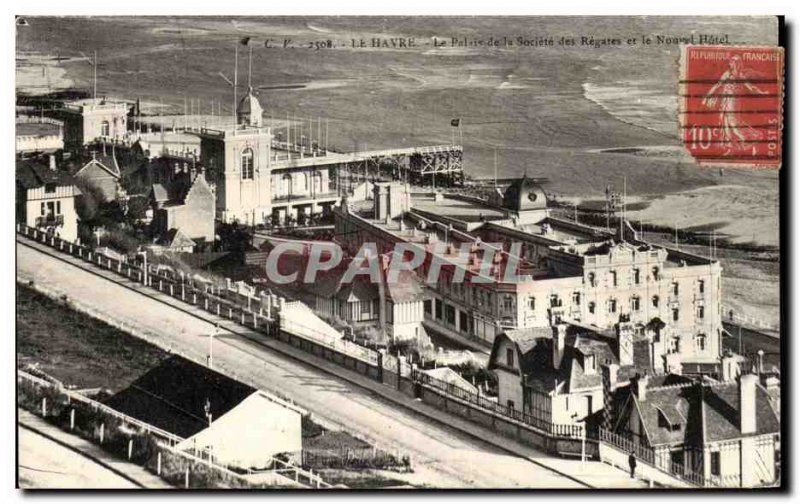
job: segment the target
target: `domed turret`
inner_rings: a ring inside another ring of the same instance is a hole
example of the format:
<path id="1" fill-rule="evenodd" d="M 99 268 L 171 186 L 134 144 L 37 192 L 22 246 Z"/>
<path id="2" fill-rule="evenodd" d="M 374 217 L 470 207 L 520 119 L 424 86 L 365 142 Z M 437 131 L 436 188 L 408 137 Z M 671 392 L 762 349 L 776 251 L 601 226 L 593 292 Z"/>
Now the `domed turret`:
<path id="1" fill-rule="evenodd" d="M 547 208 L 547 201 L 545 193 L 539 184 L 525 175 L 511 184 L 506 190 L 503 196 L 503 207 L 514 212 L 525 212 L 533 210 L 543 210 Z"/>
<path id="2" fill-rule="evenodd" d="M 253 92 L 253 88 L 249 86 L 247 95 L 240 101 L 237 107 L 237 123 L 240 125 L 244 125 L 260 127 L 263 122 L 263 110 L 258 99 Z"/>

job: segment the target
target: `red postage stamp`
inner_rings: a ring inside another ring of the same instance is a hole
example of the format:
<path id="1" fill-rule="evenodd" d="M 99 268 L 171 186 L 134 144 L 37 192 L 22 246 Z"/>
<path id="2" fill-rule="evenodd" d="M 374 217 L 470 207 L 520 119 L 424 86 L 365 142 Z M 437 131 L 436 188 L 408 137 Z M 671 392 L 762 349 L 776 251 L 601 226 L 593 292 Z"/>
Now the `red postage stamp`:
<path id="1" fill-rule="evenodd" d="M 767 168 L 780 168 L 782 156 L 784 50 L 780 47 L 690 46 L 682 47 L 680 69 L 680 123 L 683 142 L 692 156 L 701 164 L 731 164 Z"/>

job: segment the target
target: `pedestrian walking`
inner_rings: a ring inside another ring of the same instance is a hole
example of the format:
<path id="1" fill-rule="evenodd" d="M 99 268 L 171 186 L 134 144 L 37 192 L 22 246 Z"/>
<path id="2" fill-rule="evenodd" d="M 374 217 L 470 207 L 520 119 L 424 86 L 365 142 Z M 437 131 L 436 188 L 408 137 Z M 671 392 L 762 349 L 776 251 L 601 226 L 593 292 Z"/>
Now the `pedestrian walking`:
<path id="1" fill-rule="evenodd" d="M 635 469 L 637 464 L 635 455 L 633 451 L 631 451 L 628 458 L 628 462 L 630 470 L 630 478 L 634 478 L 635 473 Z"/>

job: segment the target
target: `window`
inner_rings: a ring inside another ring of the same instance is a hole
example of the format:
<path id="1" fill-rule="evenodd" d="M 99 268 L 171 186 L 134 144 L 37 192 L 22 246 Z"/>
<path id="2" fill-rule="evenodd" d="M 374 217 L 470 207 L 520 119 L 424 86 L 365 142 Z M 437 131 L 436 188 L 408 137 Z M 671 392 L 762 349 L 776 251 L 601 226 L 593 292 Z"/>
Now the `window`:
<path id="1" fill-rule="evenodd" d="M 435 318 L 439 320 L 443 319 L 442 318 L 442 301 L 436 298 L 435 303 Z"/>
<path id="2" fill-rule="evenodd" d="M 678 465 L 683 466 L 684 462 L 684 456 L 683 451 L 679 449 L 680 450 L 671 451 L 670 454 L 671 463 L 674 465 Z"/>
<path id="3" fill-rule="evenodd" d="M 530 298 L 529 296 L 529 306 L 530 310 L 535 310 L 535 297 L 531 296 Z"/>
<path id="4" fill-rule="evenodd" d="M 720 476 L 720 463 L 721 461 L 720 452 L 711 452 L 710 457 L 710 471 L 712 476 Z"/>
<path id="5" fill-rule="evenodd" d="M 636 267 L 633 271 L 633 279 L 635 284 L 639 284 L 640 282 L 640 270 L 637 268 Z"/>
<path id="6" fill-rule="evenodd" d="M 574 292 L 572 296 L 572 301 L 575 306 L 580 306 L 581 296 L 580 292 Z"/>
<path id="7" fill-rule="evenodd" d="M 451 325 L 455 326 L 455 309 L 452 305 L 446 304 L 445 306 L 445 310 L 446 322 Z"/>
<path id="8" fill-rule="evenodd" d="M 247 148 L 242 152 L 241 157 L 241 175 L 242 179 L 253 179 L 254 175 L 254 164 L 253 149 Z"/>
<path id="9" fill-rule="evenodd" d="M 110 125 L 108 121 L 102 121 L 101 126 L 101 136 L 105 136 L 106 137 L 110 136 Z"/>
<path id="10" fill-rule="evenodd" d="M 704 287 L 705 283 L 703 280 L 699 280 L 698 283 L 698 289 L 700 294 L 703 294 L 704 292 Z"/>
<path id="11" fill-rule="evenodd" d="M 616 299 L 609 299 L 608 304 L 608 309 L 609 313 L 616 313 L 617 309 L 617 303 Z"/>
<path id="12" fill-rule="evenodd" d="M 659 268 L 658 266 L 654 266 L 652 269 L 652 275 L 654 280 L 657 281 L 660 279 L 659 272 Z"/>
<path id="13" fill-rule="evenodd" d="M 46 213 L 46 206 L 44 202 L 42 202 L 41 205 L 41 214 L 43 217 Z"/>
<path id="14" fill-rule="evenodd" d="M 638 296 L 634 296 L 631 300 L 631 307 L 632 311 L 639 311 L 640 309 L 640 299 Z"/>
<path id="15" fill-rule="evenodd" d="M 56 190 L 56 184 L 54 183 L 46 183 L 44 187 L 45 187 L 45 192 L 48 193 L 54 193 Z"/>
<path id="16" fill-rule="evenodd" d="M 706 347 L 706 335 L 701 333 L 702 334 L 698 334 L 695 338 L 695 348 L 699 351 L 704 351 Z"/>
<path id="17" fill-rule="evenodd" d="M 611 271 L 610 273 L 611 277 L 611 281 L 613 286 L 617 286 L 617 272 L 615 271 Z"/>
<path id="18" fill-rule="evenodd" d="M 588 276 L 588 280 L 591 287 L 595 287 L 596 284 L 595 279 L 595 274 L 593 273 L 589 273 Z"/>
<path id="19" fill-rule="evenodd" d="M 559 307 L 562 305 L 561 301 L 558 296 L 559 295 L 551 295 L 550 300 L 550 306 L 553 307 Z"/>
<path id="20" fill-rule="evenodd" d="M 514 350 L 511 348 L 507 348 L 506 361 L 507 365 L 510 367 L 514 367 Z"/>
<path id="21" fill-rule="evenodd" d="M 61 204 L 60 200 L 58 201 L 56 201 L 56 212 L 55 210 L 56 215 L 61 215 Z"/>
<path id="22" fill-rule="evenodd" d="M 676 336 L 672 338 L 669 342 L 669 352 L 672 353 L 678 353 L 680 350 L 680 338 Z"/>
<path id="23" fill-rule="evenodd" d="M 424 312 L 427 316 L 432 314 L 432 301 L 429 299 L 425 300 L 424 301 Z"/>
<path id="24" fill-rule="evenodd" d="M 508 399 L 507 404 L 508 409 L 513 411 L 515 408 L 515 404 L 513 400 L 509 400 Z"/>
<path id="25" fill-rule="evenodd" d="M 586 355 L 585 358 L 585 371 L 594 371 L 595 369 L 595 355 Z"/>
<path id="26" fill-rule="evenodd" d="M 659 296 L 655 295 L 652 298 L 652 306 L 656 308 L 659 306 Z"/>
<path id="27" fill-rule="evenodd" d="M 588 305 L 589 312 L 592 314 L 596 313 L 595 312 L 595 304 L 594 302 L 590 302 Z"/>
<path id="28" fill-rule="evenodd" d="M 697 311 L 697 315 L 699 319 L 703 319 L 704 317 L 704 306 L 699 306 Z"/>
<path id="29" fill-rule="evenodd" d="M 678 308 L 674 308 L 672 311 L 672 317 L 675 322 L 679 321 L 679 310 Z"/>
<path id="30" fill-rule="evenodd" d="M 674 282 L 672 285 L 673 296 L 674 295 L 676 295 L 676 297 L 679 293 L 679 286 L 678 282 Z"/>
<path id="31" fill-rule="evenodd" d="M 505 295 L 507 296 L 504 296 L 503 304 L 505 311 L 509 311 L 513 310 L 513 297 L 509 295 Z"/>

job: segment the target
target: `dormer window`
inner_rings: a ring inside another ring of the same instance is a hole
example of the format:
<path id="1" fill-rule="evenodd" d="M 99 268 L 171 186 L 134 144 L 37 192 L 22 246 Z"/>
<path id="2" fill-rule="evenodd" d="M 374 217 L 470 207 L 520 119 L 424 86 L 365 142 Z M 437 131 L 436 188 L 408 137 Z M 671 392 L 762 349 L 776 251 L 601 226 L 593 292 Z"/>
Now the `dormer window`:
<path id="1" fill-rule="evenodd" d="M 676 431 L 680 430 L 681 424 L 679 419 L 670 418 L 661 408 L 657 408 L 658 414 L 658 426 L 664 428 L 670 431 Z"/>
<path id="2" fill-rule="evenodd" d="M 596 362 L 596 358 L 594 354 L 584 355 L 584 371 L 588 374 L 592 374 L 595 370 Z"/>
<path id="3" fill-rule="evenodd" d="M 514 350 L 511 348 L 507 348 L 506 361 L 507 366 L 513 368 L 514 366 Z"/>
<path id="4" fill-rule="evenodd" d="M 56 190 L 56 184 L 54 183 L 46 183 L 44 187 L 45 189 L 45 193 L 54 193 Z"/>

